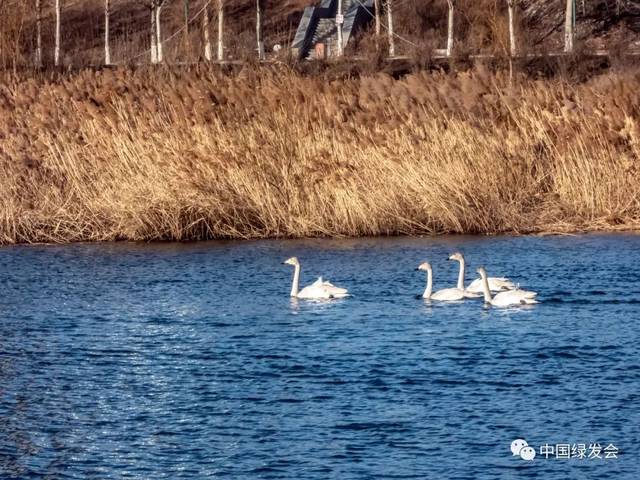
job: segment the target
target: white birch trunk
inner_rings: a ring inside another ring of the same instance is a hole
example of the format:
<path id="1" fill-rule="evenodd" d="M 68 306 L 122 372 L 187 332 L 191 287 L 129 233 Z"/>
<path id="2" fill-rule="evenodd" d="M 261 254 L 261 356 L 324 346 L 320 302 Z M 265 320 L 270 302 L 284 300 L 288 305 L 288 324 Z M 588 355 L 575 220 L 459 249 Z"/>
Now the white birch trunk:
<path id="1" fill-rule="evenodd" d="M 156 29 L 156 15 L 155 11 L 156 7 L 155 3 L 152 3 L 150 9 L 151 14 L 150 33 L 150 43 L 151 63 L 156 65 L 157 61 L 157 52 Z"/>
<path id="2" fill-rule="evenodd" d="M 394 34 L 393 13 L 393 9 L 392 0 L 387 0 L 387 6 L 388 28 L 389 57 L 395 57 L 395 39 Z"/>
<path id="3" fill-rule="evenodd" d="M 110 46 L 110 0 L 105 0 L 104 10 L 105 20 L 105 36 L 104 41 L 105 55 L 104 59 L 105 65 L 111 65 Z"/>
<path id="4" fill-rule="evenodd" d="M 375 35 L 380 37 L 381 31 L 380 4 L 380 0 L 374 0 L 375 18 Z"/>
<path id="5" fill-rule="evenodd" d="M 60 65 L 60 51 L 61 29 L 61 9 L 60 0 L 55 0 L 55 37 L 54 60 L 54 64 L 56 67 Z"/>
<path id="6" fill-rule="evenodd" d="M 265 52 L 264 47 L 264 43 L 262 39 L 262 17 L 261 0 L 256 0 L 256 36 L 257 40 L 258 56 L 259 60 L 264 60 Z"/>
<path id="7" fill-rule="evenodd" d="M 564 49 L 565 53 L 570 53 L 573 51 L 574 43 L 574 20 L 575 22 L 574 13 L 575 15 L 574 6 L 574 0 L 566 0 L 565 27 L 565 44 Z"/>
<path id="8" fill-rule="evenodd" d="M 218 0 L 218 34 L 217 57 L 217 61 L 224 61 L 224 4 L 223 0 Z"/>
<path id="9" fill-rule="evenodd" d="M 163 50 L 161 28 L 161 11 L 162 5 L 158 5 L 156 8 L 156 31 L 157 53 L 157 62 L 162 64 L 163 60 Z"/>
<path id="10" fill-rule="evenodd" d="M 515 0 L 507 0 L 508 8 L 509 34 L 509 39 L 510 55 L 513 59 L 517 54 L 517 48 L 515 30 L 515 14 L 514 10 L 515 4 Z"/>
<path id="11" fill-rule="evenodd" d="M 36 68 L 41 68 L 43 64 L 42 61 L 42 9 L 41 0 L 36 0 L 36 13 L 37 17 L 36 22 L 36 43 L 35 62 Z"/>
<path id="12" fill-rule="evenodd" d="M 189 56 L 190 50 L 189 45 L 190 47 L 189 36 L 189 0 L 184 0 L 184 52 L 185 60 L 187 60 Z"/>
<path id="13" fill-rule="evenodd" d="M 447 43 L 446 52 L 447 58 L 451 56 L 453 52 L 454 42 L 454 0 L 447 0 L 448 4 L 448 16 Z"/>
<path id="14" fill-rule="evenodd" d="M 336 28 L 337 26 L 337 56 L 343 56 L 344 52 L 343 29 L 343 7 L 342 0 L 338 0 L 337 15 Z"/>
<path id="15" fill-rule="evenodd" d="M 212 48 L 210 38 L 210 28 L 209 5 L 209 0 L 207 0 L 207 4 L 204 9 L 203 14 L 203 19 L 202 23 L 204 46 L 204 54 L 205 60 L 210 62 L 212 59 Z"/>

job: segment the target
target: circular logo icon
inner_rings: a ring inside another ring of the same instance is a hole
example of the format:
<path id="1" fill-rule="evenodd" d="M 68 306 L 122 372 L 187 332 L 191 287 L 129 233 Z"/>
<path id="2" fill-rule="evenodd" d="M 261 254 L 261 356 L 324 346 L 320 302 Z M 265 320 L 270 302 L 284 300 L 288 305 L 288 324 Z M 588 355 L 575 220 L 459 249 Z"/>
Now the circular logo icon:
<path id="1" fill-rule="evenodd" d="M 515 439 L 511 444 L 511 451 L 513 456 L 517 456 L 520 455 L 520 452 L 523 448 L 528 446 L 528 443 L 523 439 Z"/>
<path id="2" fill-rule="evenodd" d="M 536 455 L 535 449 L 529 446 L 526 446 L 521 449 L 519 454 L 522 459 L 526 461 L 533 461 Z"/>

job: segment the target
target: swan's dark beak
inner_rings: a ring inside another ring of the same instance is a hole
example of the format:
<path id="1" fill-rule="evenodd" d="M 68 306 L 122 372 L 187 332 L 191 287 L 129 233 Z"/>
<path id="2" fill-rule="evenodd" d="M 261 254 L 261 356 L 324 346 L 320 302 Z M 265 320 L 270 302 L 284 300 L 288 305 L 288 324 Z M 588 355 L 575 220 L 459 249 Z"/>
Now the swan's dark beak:
<path id="1" fill-rule="evenodd" d="M 415 271 L 420 271 L 420 268 L 415 268 Z"/>
<path id="2" fill-rule="evenodd" d="M 286 262 L 283 262 L 280 264 L 285 265 L 286 265 Z"/>

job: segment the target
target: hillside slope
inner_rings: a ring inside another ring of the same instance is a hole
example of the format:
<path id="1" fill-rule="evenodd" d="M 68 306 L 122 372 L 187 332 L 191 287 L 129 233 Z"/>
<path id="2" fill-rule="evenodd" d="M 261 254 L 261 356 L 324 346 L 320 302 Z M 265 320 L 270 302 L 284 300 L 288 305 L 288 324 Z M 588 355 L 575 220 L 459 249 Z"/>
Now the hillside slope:
<path id="1" fill-rule="evenodd" d="M 588 48 L 606 48 L 612 45 L 640 47 L 640 2 L 625 0 L 578 0 L 577 34 Z M 103 0 L 62 0 L 63 63 L 70 65 L 99 64 L 102 58 L 103 32 Z M 464 51 L 493 53 L 507 51 L 506 1 L 494 0 L 457 0 L 456 37 L 458 49 Z M 395 23 L 398 34 L 397 47 L 400 54 L 413 54 L 443 47 L 445 41 L 447 0 L 395 0 Z M 120 63 L 147 61 L 149 22 L 148 0 L 112 0 L 112 58 Z M 31 61 L 34 49 L 35 27 L 33 0 L 6 0 L 0 3 L 0 65 L 27 64 Z M 519 10 L 519 34 L 522 45 L 541 51 L 549 51 L 559 49 L 563 40 L 564 0 L 521 0 Z M 184 34 L 184 0 L 169 0 L 161 15 L 166 58 L 170 61 L 195 61 L 202 52 L 201 19 L 195 15 L 202 10 L 205 0 L 189 0 L 190 19 L 188 42 Z M 255 15 L 255 0 L 226 0 L 225 38 L 228 58 L 235 59 L 254 57 Z M 305 6 L 316 3 L 320 0 L 265 0 L 264 33 L 268 52 L 276 44 L 287 45 L 292 39 Z M 52 0 L 43 0 L 45 57 L 51 62 L 54 24 Z M 215 11 L 211 12 L 212 34 L 215 38 Z"/>

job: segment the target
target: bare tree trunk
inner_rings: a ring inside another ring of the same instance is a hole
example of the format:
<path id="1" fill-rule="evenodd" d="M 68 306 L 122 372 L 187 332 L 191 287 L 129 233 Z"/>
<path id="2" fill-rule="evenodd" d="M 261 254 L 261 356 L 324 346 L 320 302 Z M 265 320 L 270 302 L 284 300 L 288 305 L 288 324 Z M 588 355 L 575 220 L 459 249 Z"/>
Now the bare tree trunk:
<path id="1" fill-rule="evenodd" d="M 507 0 L 508 10 L 509 32 L 509 37 L 510 57 L 512 58 L 517 55 L 517 50 L 515 30 L 515 24 L 514 26 L 515 18 L 515 14 L 514 9 L 516 0 Z"/>
<path id="2" fill-rule="evenodd" d="M 218 61 L 224 61 L 224 0 L 218 0 L 218 34 L 217 57 Z"/>
<path id="3" fill-rule="evenodd" d="M 207 2 L 204 8 L 203 13 L 203 19 L 202 23 L 204 46 L 204 56 L 206 61 L 212 61 L 212 48 L 210 38 L 210 27 L 209 6 L 210 0 L 206 0 Z"/>
<path id="4" fill-rule="evenodd" d="M 152 65 L 157 63 L 157 52 L 156 29 L 156 6 L 154 1 L 150 7 L 151 16 L 150 33 L 150 43 L 151 61 Z"/>
<path id="5" fill-rule="evenodd" d="M 42 9 L 41 0 L 36 0 L 36 6 L 35 4 L 36 12 L 36 41 L 35 64 L 36 68 L 41 68 L 43 64 L 42 63 Z"/>
<path id="6" fill-rule="evenodd" d="M 190 47 L 189 36 L 189 0 L 184 0 L 184 52 L 185 60 L 187 60 L 189 56 Z"/>
<path id="7" fill-rule="evenodd" d="M 265 52 L 264 47 L 264 43 L 262 39 L 262 9 L 261 0 L 256 0 L 256 33 L 258 52 L 258 56 L 259 60 L 264 60 Z"/>
<path id="8" fill-rule="evenodd" d="M 25 21 L 25 15 L 19 15 L 19 25 L 15 34 L 13 41 L 13 45 L 14 49 L 12 65 L 14 75 L 18 74 L 17 73 L 17 68 L 19 59 L 21 56 L 20 40 L 24 25 Z M 2 9 L 2 2 L 0 2 L 0 9 Z"/>
<path id="9" fill-rule="evenodd" d="M 105 65 L 111 65 L 110 46 L 110 0 L 105 0 L 104 10 L 105 20 L 105 39 L 104 37 L 105 45 L 104 44 L 105 51 L 105 60 L 104 58 Z"/>
<path id="10" fill-rule="evenodd" d="M 54 61 L 54 65 L 57 67 L 60 63 L 60 57 L 61 23 L 61 9 L 60 0 L 55 0 L 55 38 Z"/>
<path id="11" fill-rule="evenodd" d="M 448 28 L 446 54 L 448 58 L 452 55 L 454 44 L 454 0 L 447 0 L 448 4 Z"/>
<path id="12" fill-rule="evenodd" d="M 162 3 L 156 7 L 156 31 L 157 53 L 157 59 L 158 63 L 163 63 L 163 50 L 161 28 L 161 13 Z"/>
<path id="13" fill-rule="evenodd" d="M 344 16 L 343 15 L 343 5 L 342 0 L 338 0 L 337 14 L 336 18 L 337 34 L 337 56 L 343 56 L 344 52 L 343 31 Z"/>
<path id="14" fill-rule="evenodd" d="M 565 53 L 570 53 L 573 51 L 574 43 L 574 33 L 575 11 L 575 0 L 566 0 L 565 27 L 565 44 L 564 49 Z"/>
<path id="15" fill-rule="evenodd" d="M 386 5 L 387 9 L 388 25 L 388 32 L 389 54 L 390 58 L 395 56 L 395 42 L 393 20 L 393 9 L 392 0 L 388 0 Z"/>
<path id="16" fill-rule="evenodd" d="M 380 4 L 380 0 L 374 0 L 375 20 L 375 35 L 380 37 L 381 31 Z"/>

